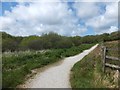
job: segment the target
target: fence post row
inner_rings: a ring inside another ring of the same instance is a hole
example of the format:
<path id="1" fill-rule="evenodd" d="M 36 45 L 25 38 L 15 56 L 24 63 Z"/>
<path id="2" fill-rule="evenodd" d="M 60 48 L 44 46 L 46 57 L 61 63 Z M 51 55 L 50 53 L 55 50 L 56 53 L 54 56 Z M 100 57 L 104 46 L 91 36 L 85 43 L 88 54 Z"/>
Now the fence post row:
<path id="1" fill-rule="evenodd" d="M 101 47 L 102 51 L 102 56 L 103 68 L 102 67 L 103 71 L 104 72 L 105 72 L 105 68 L 106 66 L 109 67 L 114 68 L 118 70 L 120 70 L 120 66 L 119 66 L 112 64 L 106 63 L 106 61 L 107 59 L 120 61 L 120 58 L 115 57 L 111 56 L 107 56 L 107 54 L 106 54 L 108 50 L 105 46 L 103 46 Z"/>
<path id="2" fill-rule="evenodd" d="M 118 65 L 111 64 L 106 62 L 107 59 L 111 60 L 120 61 L 120 58 L 118 57 L 108 56 L 107 54 L 108 50 L 115 50 L 113 49 L 109 49 L 104 46 L 101 46 L 101 56 L 103 57 L 101 57 L 103 64 L 103 65 L 102 69 L 105 74 L 105 68 L 108 67 L 117 69 L 118 73 L 119 73 L 118 76 L 118 87 L 120 88 L 119 84 L 120 86 L 120 79 L 119 81 L 120 77 L 120 65 L 119 67 L 120 64 Z M 119 50 L 118 49 L 118 51 L 119 51 Z M 119 90 L 120 90 L 120 89 L 119 88 Z"/>

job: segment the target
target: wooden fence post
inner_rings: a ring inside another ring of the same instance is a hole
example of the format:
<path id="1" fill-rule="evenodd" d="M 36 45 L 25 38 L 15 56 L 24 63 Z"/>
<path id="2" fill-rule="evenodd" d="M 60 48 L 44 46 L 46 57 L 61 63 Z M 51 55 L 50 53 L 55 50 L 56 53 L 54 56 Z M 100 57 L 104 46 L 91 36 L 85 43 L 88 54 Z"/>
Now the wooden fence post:
<path id="1" fill-rule="evenodd" d="M 118 86 L 119 90 L 120 90 L 120 68 L 118 71 Z"/>
<path id="2" fill-rule="evenodd" d="M 103 72 L 105 72 L 105 68 L 106 58 L 106 47 L 104 45 L 103 50 L 103 60 L 102 58 L 103 62 Z"/>
<path id="3" fill-rule="evenodd" d="M 103 57 L 104 48 L 101 44 L 101 55 L 102 67 L 102 72 L 104 70 L 103 67 L 103 59 L 104 55 Z"/>

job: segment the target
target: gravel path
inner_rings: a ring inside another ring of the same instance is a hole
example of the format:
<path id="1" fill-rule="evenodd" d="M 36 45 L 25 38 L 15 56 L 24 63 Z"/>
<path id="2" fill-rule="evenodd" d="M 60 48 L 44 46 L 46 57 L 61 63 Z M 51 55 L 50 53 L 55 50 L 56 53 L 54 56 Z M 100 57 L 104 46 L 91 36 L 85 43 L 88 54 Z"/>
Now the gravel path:
<path id="1" fill-rule="evenodd" d="M 75 56 L 70 57 L 66 58 L 63 60 L 62 61 L 60 64 L 55 66 L 54 64 L 53 66 L 46 69 L 41 72 L 39 72 L 31 79 L 28 80 L 28 82 L 27 80 L 23 86 L 25 88 L 71 88 L 69 80 L 70 71 L 74 64 L 80 60 L 85 56 L 91 52 L 92 50 L 96 48 L 98 44 L 89 49 L 84 51 L 81 53 Z"/>

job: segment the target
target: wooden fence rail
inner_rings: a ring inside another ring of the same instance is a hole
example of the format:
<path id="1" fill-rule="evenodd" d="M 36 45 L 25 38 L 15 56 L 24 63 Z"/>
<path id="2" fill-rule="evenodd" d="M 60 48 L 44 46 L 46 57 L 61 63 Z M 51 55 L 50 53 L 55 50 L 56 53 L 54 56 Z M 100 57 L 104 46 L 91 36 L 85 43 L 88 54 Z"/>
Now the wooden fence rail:
<path id="1" fill-rule="evenodd" d="M 105 72 L 105 68 L 107 67 L 114 68 L 118 70 L 120 70 L 120 66 L 118 65 L 111 64 L 106 62 L 106 60 L 111 60 L 120 61 L 120 58 L 111 56 L 108 56 L 107 53 L 108 50 L 117 51 L 119 50 L 117 49 L 106 48 L 105 46 L 102 46 L 102 54 L 103 68 L 103 72 Z"/>

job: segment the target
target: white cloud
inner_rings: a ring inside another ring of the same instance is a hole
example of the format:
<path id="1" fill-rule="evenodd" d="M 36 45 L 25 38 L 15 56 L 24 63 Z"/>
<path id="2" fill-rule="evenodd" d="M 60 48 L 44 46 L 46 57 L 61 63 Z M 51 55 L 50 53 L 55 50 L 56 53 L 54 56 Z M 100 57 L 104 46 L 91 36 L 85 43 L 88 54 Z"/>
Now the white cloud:
<path id="1" fill-rule="evenodd" d="M 119 0 L 73 0 L 76 2 L 119 2 Z"/>
<path id="2" fill-rule="evenodd" d="M 100 9 L 101 11 L 100 6 L 99 8 L 95 2 L 78 2 L 76 3 L 75 3 L 74 7 L 75 7 L 77 14 L 78 17 L 82 19 L 87 19 L 91 18 L 100 14 Z"/>
<path id="3" fill-rule="evenodd" d="M 43 33 L 47 33 L 51 31 L 58 33 L 62 35 L 72 36 L 77 35 L 79 35 L 83 33 L 87 29 L 84 27 L 78 27 L 77 24 L 77 19 L 72 15 L 72 11 L 70 10 L 68 10 L 68 6 L 67 3 L 55 2 L 33 2 L 32 4 L 31 2 L 29 6 L 25 6 L 24 3 L 20 3 L 20 4 L 13 8 L 12 7 L 12 12 L 6 11 L 4 16 L 1 17 L 2 21 L 1 20 L 2 27 L 0 27 L 1 30 L 4 31 L 5 31 L 13 35 L 20 35 L 24 36 L 29 35 L 35 35 L 33 34 L 41 35 Z"/>
<path id="4" fill-rule="evenodd" d="M 74 6 L 76 10 L 76 15 L 82 20 L 83 20 L 87 28 L 89 26 L 93 28 L 96 34 L 100 33 L 104 33 L 110 31 L 108 32 L 113 31 L 118 31 L 116 30 L 118 29 L 114 28 L 115 30 L 112 29 L 111 31 L 111 26 L 115 27 L 117 27 L 118 21 L 117 22 L 118 18 L 118 5 L 117 1 L 116 3 L 114 2 L 110 3 L 112 2 L 107 3 L 109 2 L 102 3 L 98 2 L 100 3 L 96 2 L 76 2 Z M 104 7 L 100 5 L 103 5 L 104 3 Z"/>
<path id="5" fill-rule="evenodd" d="M 31 21 L 36 21 L 34 22 L 38 21 L 41 22 L 45 24 L 52 24 L 56 23 L 62 19 L 60 18 L 62 18 L 68 14 L 64 12 L 67 12 L 67 6 L 63 4 L 59 3 L 43 3 L 39 2 L 41 3 L 33 3 L 29 6 L 20 5 L 14 8 L 13 7 L 12 13 L 7 13 L 6 16 L 13 18 L 19 21 L 28 21 L 26 22 Z"/>
<path id="6" fill-rule="evenodd" d="M 108 32 L 109 33 L 114 32 L 119 29 L 115 26 L 111 26 Z"/>
<path id="7" fill-rule="evenodd" d="M 89 26 L 93 27 L 95 32 L 98 33 L 103 33 L 108 32 L 115 31 L 119 30 L 117 29 L 118 21 L 118 3 L 107 3 L 106 6 L 106 12 L 104 14 L 91 18 L 87 20 L 86 25 Z M 112 27 L 115 27 L 117 28 L 114 28 L 114 31 Z M 111 29 L 112 28 L 112 31 Z"/>
<path id="8" fill-rule="evenodd" d="M 31 35 L 40 35 L 43 33 L 47 33 L 51 31 L 58 33 L 62 35 L 73 36 L 77 35 L 81 35 L 87 31 L 87 28 L 88 26 L 93 27 L 96 33 L 111 32 L 117 30 L 117 26 L 118 8 L 117 3 L 103 3 L 106 4 L 106 12 L 101 14 L 101 7 L 96 4 L 96 2 L 83 2 L 75 3 L 73 8 L 75 8 L 77 12 L 76 13 L 77 17 L 75 16 L 74 15 L 75 11 L 73 11 L 70 9 L 68 9 L 69 7 L 67 3 L 68 2 L 60 2 L 60 0 L 55 0 L 55 2 L 48 2 L 47 0 L 43 0 L 40 2 L 35 2 L 29 3 L 31 4 L 27 6 L 23 3 L 25 2 L 20 2 L 20 4 L 13 8 L 12 7 L 12 12 L 7 11 L 5 12 L 5 16 L 1 16 L 0 19 L 0 28 L 1 31 L 5 31 L 13 35 L 18 35 L 22 36 Z M 84 22 L 85 20 L 85 26 L 78 23 L 79 19 L 80 17 Z"/>

